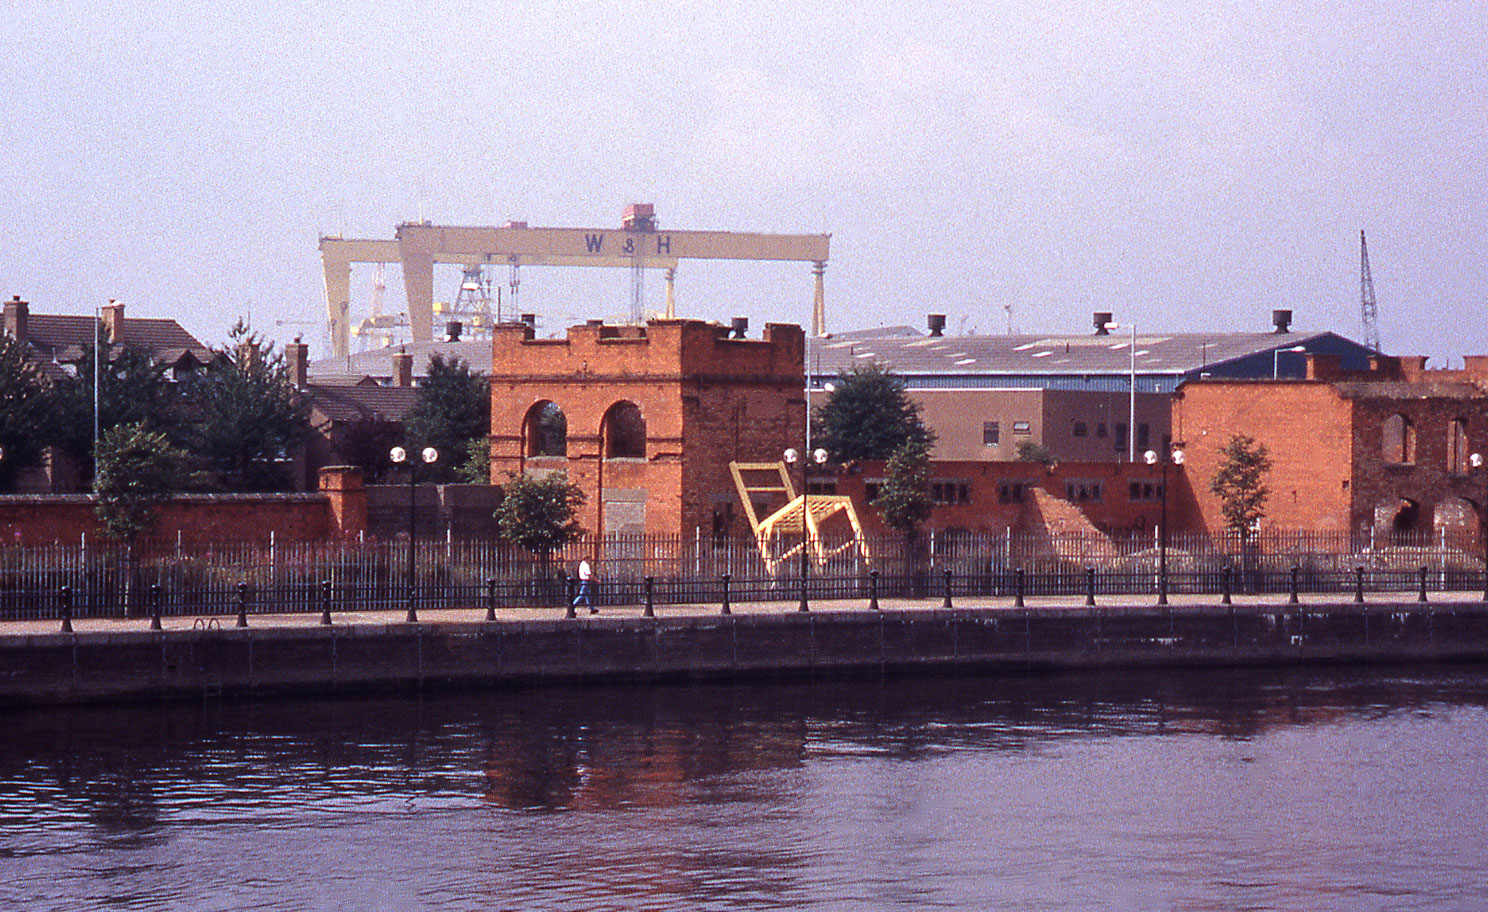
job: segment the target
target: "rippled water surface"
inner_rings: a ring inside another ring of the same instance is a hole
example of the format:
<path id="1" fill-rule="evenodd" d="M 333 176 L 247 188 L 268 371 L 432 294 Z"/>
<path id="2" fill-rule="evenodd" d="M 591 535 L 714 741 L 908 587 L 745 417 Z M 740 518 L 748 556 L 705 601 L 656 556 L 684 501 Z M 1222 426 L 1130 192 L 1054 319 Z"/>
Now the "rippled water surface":
<path id="1" fill-rule="evenodd" d="M 414 697 L 108 708 L 0 714 L 0 909 L 936 909 L 1471 909 L 1488 907 L 1488 674 L 1473 669 L 1301 672 L 1183 672 L 1007 679 L 973 677 L 744 686 L 576 687 Z"/>

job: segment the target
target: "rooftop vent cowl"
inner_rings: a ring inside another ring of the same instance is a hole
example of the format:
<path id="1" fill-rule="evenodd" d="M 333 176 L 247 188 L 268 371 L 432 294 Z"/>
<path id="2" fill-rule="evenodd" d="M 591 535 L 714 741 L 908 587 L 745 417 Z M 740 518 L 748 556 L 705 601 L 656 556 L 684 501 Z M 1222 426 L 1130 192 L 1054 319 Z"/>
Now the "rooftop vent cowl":
<path id="1" fill-rule="evenodd" d="M 927 317 L 927 324 L 929 331 L 930 337 L 939 337 L 943 336 L 946 323 L 946 316 L 943 314 L 929 314 Z"/>
<path id="2" fill-rule="evenodd" d="M 746 339 L 749 322 L 748 318 L 743 316 L 737 316 L 732 318 L 730 324 L 731 338 L 736 339 Z"/>
<path id="3" fill-rule="evenodd" d="M 1293 312 L 1289 309 L 1277 309 L 1272 311 L 1272 320 L 1275 334 L 1285 334 L 1289 332 L 1289 327 L 1293 317 Z"/>
<path id="4" fill-rule="evenodd" d="M 1093 312 L 1093 323 L 1096 336 L 1104 336 L 1109 335 L 1109 326 L 1113 321 L 1113 312 Z"/>

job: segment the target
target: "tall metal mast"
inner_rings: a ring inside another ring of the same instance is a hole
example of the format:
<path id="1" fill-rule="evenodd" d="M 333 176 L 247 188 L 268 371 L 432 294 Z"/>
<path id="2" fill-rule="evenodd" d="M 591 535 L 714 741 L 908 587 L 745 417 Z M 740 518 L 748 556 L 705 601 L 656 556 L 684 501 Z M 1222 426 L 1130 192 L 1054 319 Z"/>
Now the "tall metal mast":
<path id="1" fill-rule="evenodd" d="M 1361 245 L 1361 320 L 1365 343 L 1372 351 L 1381 352 L 1381 344 L 1377 318 L 1377 303 L 1369 263 L 1365 232 L 1361 229 L 1360 235 Z"/>

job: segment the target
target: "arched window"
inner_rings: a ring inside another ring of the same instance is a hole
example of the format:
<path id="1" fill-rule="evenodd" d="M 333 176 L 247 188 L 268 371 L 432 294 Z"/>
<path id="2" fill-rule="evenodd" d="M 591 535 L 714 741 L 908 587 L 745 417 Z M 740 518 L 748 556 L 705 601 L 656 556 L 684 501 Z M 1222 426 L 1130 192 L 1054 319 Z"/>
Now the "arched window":
<path id="1" fill-rule="evenodd" d="M 1384 423 L 1382 441 L 1382 455 L 1385 462 L 1395 464 L 1414 464 L 1416 460 L 1416 441 L 1414 425 L 1403 414 L 1396 414 L 1389 417 Z"/>
<path id="2" fill-rule="evenodd" d="M 1469 443 L 1467 433 L 1467 423 L 1465 419 L 1458 418 L 1451 421 L 1448 426 L 1447 451 L 1447 468 L 1449 473 L 1455 475 L 1466 475 L 1469 471 Z"/>
<path id="3" fill-rule="evenodd" d="M 606 458 L 646 458 L 646 425 L 638 407 L 632 402 L 620 402 L 610 408 L 604 419 L 603 435 Z"/>
<path id="4" fill-rule="evenodd" d="M 553 456 L 562 457 L 567 455 L 567 419 L 561 408 L 555 402 L 546 401 L 535 404 L 529 411 L 525 420 L 524 431 L 526 455 L 536 457 Z"/>

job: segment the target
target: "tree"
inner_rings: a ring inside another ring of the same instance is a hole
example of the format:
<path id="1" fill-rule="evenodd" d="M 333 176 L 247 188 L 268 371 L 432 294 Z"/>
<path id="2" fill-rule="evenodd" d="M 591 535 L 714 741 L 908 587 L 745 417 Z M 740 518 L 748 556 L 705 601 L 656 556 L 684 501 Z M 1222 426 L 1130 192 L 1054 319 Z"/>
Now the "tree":
<path id="1" fill-rule="evenodd" d="M 1036 462 L 1051 467 L 1057 462 L 1050 450 L 1042 444 L 1029 441 L 1019 442 L 1016 448 L 1016 459 L 1020 461 Z"/>
<path id="2" fill-rule="evenodd" d="M 1270 492 L 1264 480 L 1272 465 L 1266 447 L 1248 435 L 1237 434 L 1232 436 L 1220 451 L 1221 462 L 1210 483 L 1211 491 L 1220 499 L 1222 512 L 1229 527 L 1239 533 L 1243 541 L 1247 540 L 1254 525 L 1264 514 L 1264 506 Z"/>
<path id="3" fill-rule="evenodd" d="M 470 440 L 464 454 L 465 458 L 456 469 L 457 476 L 464 484 L 486 485 L 490 484 L 489 471 L 491 437 L 488 435 Z"/>
<path id="4" fill-rule="evenodd" d="M 296 396 L 289 379 L 283 353 L 253 332 L 241 319 L 230 329 L 229 344 L 207 369 L 187 382 L 187 398 L 197 417 L 187 436 L 191 452 L 202 459 L 225 489 L 259 491 L 282 490 L 293 485 L 288 470 L 290 455 L 302 445 L 308 426 L 307 409 Z"/>
<path id="5" fill-rule="evenodd" d="M 585 501 L 584 493 L 578 486 L 570 483 L 565 474 L 556 472 L 539 477 L 529 475 L 513 476 L 504 487 L 503 498 L 495 512 L 500 537 L 514 543 L 539 556 L 545 568 L 551 553 L 579 537 L 584 531 L 576 521 L 575 514 Z"/>
<path id="6" fill-rule="evenodd" d="M 930 481 L 928 445 L 922 440 L 908 439 L 896 450 L 887 463 L 884 482 L 872 504 L 881 511 L 885 524 L 903 534 L 910 540 L 917 538 L 921 524 L 929 517 L 934 505 Z"/>
<path id="7" fill-rule="evenodd" d="M 903 382 L 883 365 L 872 364 L 839 373 L 829 400 L 812 415 L 814 437 L 828 452 L 832 461 L 839 464 L 857 460 L 888 459 L 908 441 L 918 441 L 928 448 L 934 437 L 920 420 L 917 405 L 908 397 Z"/>
<path id="8" fill-rule="evenodd" d="M 400 424 L 377 414 L 371 414 L 336 429 L 334 440 L 334 445 L 339 457 L 346 464 L 361 467 L 366 484 L 383 484 L 391 473 L 392 465 L 389 459 L 390 450 L 404 439 L 405 432 Z"/>
<path id="9" fill-rule="evenodd" d="M 417 449 L 432 445 L 440 452 L 440 460 L 432 468 L 430 481 L 449 482 L 457 477 L 457 469 L 467 451 L 471 440 L 490 435 L 490 394 L 488 382 L 484 376 L 473 372 L 468 364 L 458 357 L 445 358 L 437 352 L 431 356 L 429 374 L 419 386 L 415 404 L 405 419 L 406 440 Z"/>
<path id="10" fill-rule="evenodd" d="M 164 433 L 173 444 L 178 443 L 185 423 L 178 388 L 167 376 L 167 367 L 154 363 L 147 352 L 106 344 L 99 353 L 106 358 L 98 383 L 98 426 L 100 433 L 120 425 L 145 423 L 152 429 Z M 52 386 L 52 430 L 46 441 L 57 445 L 74 463 L 82 480 L 92 479 L 93 473 L 94 413 L 94 347 L 86 344 L 78 359 L 70 363 L 70 375 Z"/>
<path id="11" fill-rule="evenodd" d="M 48 387 L 41 373 L 31 361 L 27 347 L 6 333 L 0 333 L 0 448 L 0 490 L 10 488 L 20 471 L 36 463 L 41 453 L 53 416 Z"/>
<path id="12" fill-rule="evenodd" d="M 95 491 L 97 499 L 95 510 L 107 537 L 128 543 L 132 552 L 138 538 L 152 527 L 158 505 L 178 490 L 182 479 L 182 467 L 186 454 L 174 447 L 163 433 L 149 430 L 143 422 L 114 426 L 102 434 L 99 445 Z"/>

